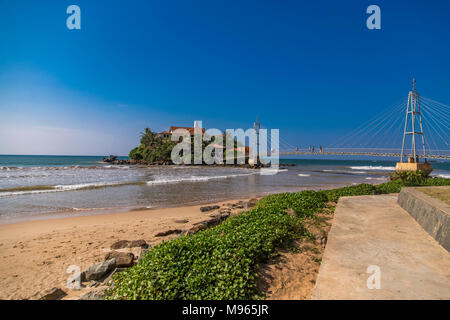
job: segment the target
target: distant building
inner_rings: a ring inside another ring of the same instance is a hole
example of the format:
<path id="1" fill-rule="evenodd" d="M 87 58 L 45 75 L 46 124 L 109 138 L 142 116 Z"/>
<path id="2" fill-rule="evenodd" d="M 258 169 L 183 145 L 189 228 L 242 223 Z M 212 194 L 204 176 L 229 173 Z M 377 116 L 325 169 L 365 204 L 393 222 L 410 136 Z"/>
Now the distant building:
<path id="1" fill-rule="evenodd" d="M 163 138 L 170 138 L 173 132 L 178 129 L 182 129 L 186 130 L 191 134 L 189 135 L 194 136 L 194 132 L 197 127 L 198 129 L 198 122 L 194 120 L 194 127 L 185 127 L 171 126 L 169 130 L 158 133 L 159 136 Z M 240 152 L 240 153 L 244 154 L 244 157 L 249 157 L 250 153 L 250 148 L 247 146 L 242 146 L 240 147 L 234 148 L 234 151 Z M 219 148 L 226 149 L 226 145 L 221 146 L 218 144 L 213 144 L 212 146 L 216 148 Z M 205 128 L 201 128 L 201 131 L 203 135 L 205 134 L 206 130 Z"/>
<path id="2" fill-rule="evenodd" d="M 198 124 L 195 120 L 194 125 L 194 127 L 185 127 L 171 126 L 169 130 L 158 133 L 158 135 L 164 138 L 170 138 L 171 134 L 176 130 L 178 129 L 182 129 L 186 130 L 191 134 L 189 135 L 194 136 L 194 132 L 195 128 L 198 128 Z M 201 128 L 202 134 L 205 134 L 205 128 Z"/>

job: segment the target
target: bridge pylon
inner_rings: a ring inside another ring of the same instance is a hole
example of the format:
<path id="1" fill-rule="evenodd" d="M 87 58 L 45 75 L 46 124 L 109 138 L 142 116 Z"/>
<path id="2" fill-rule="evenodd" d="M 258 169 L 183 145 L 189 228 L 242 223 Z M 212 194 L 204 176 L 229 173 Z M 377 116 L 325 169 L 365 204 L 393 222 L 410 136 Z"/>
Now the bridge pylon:
<path id="1" fill-rule="evenodd" d="M 419 94 L 416 90 L 416 82 L 414 78 L 413 81 L 412 90 L 409 92 L 407 105 L 402 147 L 400 158 L 400 162 L 397 163 L 396 167 L 396 171 L 415 171 L 413 172 L 421 171 L 428 175 L 432 170 L 431 164 L 427 163 L 426 154 L 425 139 L 423 131 L 421 107 Z M 416 136 L 420 136 L 422 145 L 424 162 L 422 163 L 419 162 L 418 150 L 416 148 Z M 407 139 L 410 135 L 411 139 L 411 150 L 408 154 L 408 149 L 405 144 Z M 407 162 L 402 161 L 406 157 Z"/>

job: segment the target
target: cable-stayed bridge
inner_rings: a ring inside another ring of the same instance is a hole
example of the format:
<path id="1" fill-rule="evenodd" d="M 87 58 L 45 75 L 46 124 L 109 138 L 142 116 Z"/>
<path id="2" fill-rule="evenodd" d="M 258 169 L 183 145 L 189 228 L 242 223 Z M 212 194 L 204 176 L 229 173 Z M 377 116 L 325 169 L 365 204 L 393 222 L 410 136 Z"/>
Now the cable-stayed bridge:
<path id="1" fill-rule="evenodd" d="M 402 99 L 378 115 L 362 124 L 344 136 L 339 138 L 336 143 L 326 146 L 312 146 L 308 145 L 298 146 L 291 144 L 280 137 L 279 155 L 324 155 L 349 156 L 392 157 L 417 162 L 421 159 L 439 159 L 450 160 L 449 132 L 450 120 L 450 107 L 432 99 L 420 96 L 416 90 L 414 80 L 412 89 L 409 93 L 408 99 Z"/>

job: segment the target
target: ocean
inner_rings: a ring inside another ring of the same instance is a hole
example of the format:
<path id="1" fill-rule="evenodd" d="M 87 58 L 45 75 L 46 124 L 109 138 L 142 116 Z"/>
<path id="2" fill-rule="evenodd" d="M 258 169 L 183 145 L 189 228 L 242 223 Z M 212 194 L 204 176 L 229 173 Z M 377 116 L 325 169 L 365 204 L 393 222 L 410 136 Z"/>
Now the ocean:
<path id="1" fill-rule="evenodd" d="M 380 183 L 386 181 L 388 174 L 394 170 L 395 161 L 377 160 L 328 160 L 306 159 L 282 159 L 281 163 L 296 164 L 280 169 L 276 175 L 261 175 L 259 170 L 229 167 L 154 166 L 120 166 L 103 163 L 101 156 L 24 156 L 0 155 L 0 224 L 22 221 L 126 211 L 147 208 L 157 208 L 199 204 L 248 197 L 261 196 L 276 192 L 290 192 L 308 189 L 324 189 L 361 183 Z M 434 171 L 432 175 L 450 178 L 450 162 L 433 162 Z"/>

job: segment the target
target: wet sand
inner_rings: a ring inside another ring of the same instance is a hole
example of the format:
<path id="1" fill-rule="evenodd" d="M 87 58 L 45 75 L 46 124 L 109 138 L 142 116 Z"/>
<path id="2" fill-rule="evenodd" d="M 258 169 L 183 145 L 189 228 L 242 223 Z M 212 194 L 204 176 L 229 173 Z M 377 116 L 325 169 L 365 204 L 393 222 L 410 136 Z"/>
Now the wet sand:
<path id="1" fill-rule="evenodd" d="M 175 228 L 184 230 L 191 228 L 193 224 L 207 219 L 212 212 L 201 213 L 200 207 L 204 205 L 171 208 L 147 210 L 113 214 L 107 214 L 23 222 L 5 225 L 0 225 L 0 299 L 27 299 L 47 289 L 57 287 L 62 289 L 68 293 L 67 299 L 76 298 L 83 294 L 87 289 L 79 291 L 66 289 L 66 282 L 69 275 L 65 272 L 70 265 L 77 265 L 83 270 L 92 264 L 103 261 L 106 252 L 110 251 L 111 244 L 118 240 L 134 240 L 143 239 L 151 246 L 175 236 L 155 237 L 156 233 Z M 237 200 L 209 204 L 211 205 L 237 202 Z M 137 248 L 135 254 L 140 254 Z"/>

